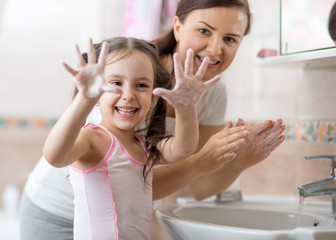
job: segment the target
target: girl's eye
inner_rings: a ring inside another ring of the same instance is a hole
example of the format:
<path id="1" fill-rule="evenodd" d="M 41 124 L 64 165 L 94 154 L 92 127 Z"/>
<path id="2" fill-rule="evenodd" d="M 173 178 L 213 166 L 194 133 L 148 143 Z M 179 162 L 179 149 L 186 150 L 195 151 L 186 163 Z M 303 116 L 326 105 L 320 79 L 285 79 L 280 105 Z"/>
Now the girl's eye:
<path id="1" fill-rule="evenodd" d="M 204 28 L 200 28 L 198 31 L 202 34 L 207 35 L 211 34 L 210 33 L 210 31 Z"/>
<path id="2" fill-rule="evenodd" d="M 146 84 L 142 83 L 138 83 L 137 86 L 137 87 L 142 88 L 147 88 L 150 87 Z"/>
<path id="3" fill-rule="evenodd" d="M 110 81 L 110 84 L 113 85 L 121 86 L 122 85 L 121 82 L 117 81 Z"/>

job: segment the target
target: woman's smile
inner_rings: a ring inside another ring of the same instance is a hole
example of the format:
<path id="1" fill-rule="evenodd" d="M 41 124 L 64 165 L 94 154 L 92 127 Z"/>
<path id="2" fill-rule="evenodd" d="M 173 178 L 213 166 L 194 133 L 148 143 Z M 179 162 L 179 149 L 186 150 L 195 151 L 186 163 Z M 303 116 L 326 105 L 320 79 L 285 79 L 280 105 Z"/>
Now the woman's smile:
<path id="1" fill-rule="evenodd" d="M 208 65 L 208 68 L 212 68 L 218 66 L 220 63 L 220 61 L 214 58 L 210 58 L 210 61 Z M 200 65 L 202 61 L 203 61 L 205 57 L 198 55 L 196 55 L 196 57 L 198 61 L 198 65 Z"/>

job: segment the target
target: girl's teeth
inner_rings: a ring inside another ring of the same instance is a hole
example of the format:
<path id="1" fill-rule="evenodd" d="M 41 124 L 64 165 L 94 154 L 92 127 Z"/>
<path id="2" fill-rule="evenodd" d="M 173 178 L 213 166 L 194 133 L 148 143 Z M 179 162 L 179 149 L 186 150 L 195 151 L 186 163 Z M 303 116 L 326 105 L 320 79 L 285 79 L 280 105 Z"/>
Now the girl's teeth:
<path id="1" fill-rule="evenodd" d="M 134 114 L 136 110 L 137 109 L 131 109 L 133 110 L 127 109 L 117 108 L 117 111 L 122 114 Z"/>

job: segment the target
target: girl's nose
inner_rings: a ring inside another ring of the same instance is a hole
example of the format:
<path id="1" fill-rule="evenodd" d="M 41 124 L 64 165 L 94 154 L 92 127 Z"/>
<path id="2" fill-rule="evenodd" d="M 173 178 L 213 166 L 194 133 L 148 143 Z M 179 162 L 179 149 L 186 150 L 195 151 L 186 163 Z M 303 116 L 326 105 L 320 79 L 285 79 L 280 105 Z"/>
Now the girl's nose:
<path id="1" fill-rule="evenodd" d="M 122 95 L 122 99 L 126 101 L 131 101 L 135 99 L 135 95 L 133 90 L 128 87 L 126 88 L 124 88 L 123 91 Z"/>
<path id="2" fill-rule="evenodd" d="M 214 37 L 210 39 L 208 43 L 207 50 L 210 54 L 212 56 L 217 56 L 221 54 L 222 52 L 223 43 L 221 39 L 218 37 Z"/>

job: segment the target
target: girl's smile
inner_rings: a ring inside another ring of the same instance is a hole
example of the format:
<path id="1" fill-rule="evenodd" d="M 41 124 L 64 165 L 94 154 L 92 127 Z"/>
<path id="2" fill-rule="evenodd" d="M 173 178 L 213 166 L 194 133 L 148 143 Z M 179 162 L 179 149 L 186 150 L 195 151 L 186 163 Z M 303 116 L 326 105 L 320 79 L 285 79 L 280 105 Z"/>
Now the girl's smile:
<path id="1" fill-rule="evenodd" d="M 131 118 L 135 116 L 135 114 L 138 110 L 138 108 L 128 107 L 115 107 L 115 109 L 121 118 L 122 117 L 127 118 Z"/>

